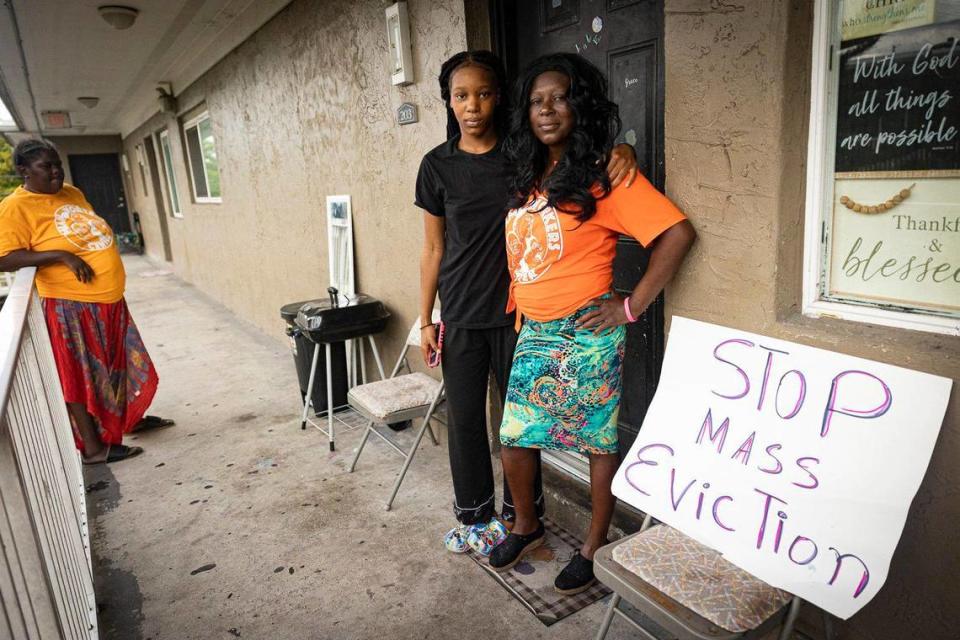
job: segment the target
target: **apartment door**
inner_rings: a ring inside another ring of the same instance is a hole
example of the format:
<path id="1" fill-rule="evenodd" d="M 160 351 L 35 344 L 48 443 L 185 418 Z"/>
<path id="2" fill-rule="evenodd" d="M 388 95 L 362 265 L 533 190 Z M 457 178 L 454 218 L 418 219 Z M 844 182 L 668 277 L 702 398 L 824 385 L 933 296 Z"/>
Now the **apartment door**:
<path id="1" fill-rule="evenodd" d="M 619 105 L 623 126 L 617 141 L 634 145 L 642 173 L 662 191 L 664 176 L 663 143 L 663 0 L 500 0 L 491 7 L 495 45 L 513 77 L 535 58 L 545 53 L 568 52 L 583 55 L 607 74 L 611 98 Z M 621 455 L 625 455 L 635 438 L 657 385 L 663 353 L 663 300 L 661 295 L 637 323 L 628 326 L 619 429 Z M 646 269 L 648 253 L 632 238 L 622 237 L 618 242 L 614 270 L 614 287 L 621 293 L 630 292 Z M 573 457 L 560 457 L 550 461 L 581 477 L 585 471 L 584 462 Z"/>
<path id="2" fill-rule="evenodd" d="M 106 221 L 116 233 L 130 231 L 131 229 L 124 188 L 119 166 L 118 154 L 84 154 L 67 156 L 74 186 L 80 189 L 84 194 L 96 213 Z"/>

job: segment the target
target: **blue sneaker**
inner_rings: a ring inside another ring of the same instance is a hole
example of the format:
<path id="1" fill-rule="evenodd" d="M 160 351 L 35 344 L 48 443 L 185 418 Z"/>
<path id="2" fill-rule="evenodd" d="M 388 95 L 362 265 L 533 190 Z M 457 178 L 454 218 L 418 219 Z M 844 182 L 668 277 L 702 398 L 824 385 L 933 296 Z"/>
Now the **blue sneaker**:
<path id="1" fill-rule="evenodd" d="M 487 557 L 491 554 L 494 548 L 505 540 L 508 533 L 505 527 L 497 518 L 493 518 L 487 523 L 476 528 L 469 533 L 466 542 L 469 547 L 482 556 Z"/>
<path id="2" fill-rule="evenodd" d="M 457 526 L 450 530 L 444 537 L 444 545 L 447 550 L 454 553 L 464 553 L 469 550 L 468 539 L 476 530 L 482 530 L 486 528 L 487 524 L 483 523 L 471 525 L 466 525 L 458 522 Z"/>

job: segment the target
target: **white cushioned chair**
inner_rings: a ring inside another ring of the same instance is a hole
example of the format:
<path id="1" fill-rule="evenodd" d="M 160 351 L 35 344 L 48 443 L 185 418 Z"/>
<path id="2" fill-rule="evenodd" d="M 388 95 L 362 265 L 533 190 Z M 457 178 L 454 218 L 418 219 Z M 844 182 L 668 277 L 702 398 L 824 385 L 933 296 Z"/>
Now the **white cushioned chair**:
<path id="1" fill-rule="evenodd" d="M 655 636 L 618 607 L 624 599 L 648 618 L 680 640 L 742 640 L 763 638 L 780 626 L 779 640 L 786 640 L 791 637 L 802 599 L 767 584 L 724 559 L 720 553 L 665 525 L 651 527 L 651 518 L 647 515 L 641 531 L 598 549 L 594 559 L 596 577 L 614 591 L 596 639 L 603 640 L 615 615 L 619 615 L 639 631 L 643 639 L 656 640 Z M 824 612 L 824 635 L 829 639 L 833 637 L 832 620 Z"/>
<path id="2" fill-rule="evenodd" d="M 348 393 L 348 404 L 369 421 L 348 471 L 353 472 L 366 443 L 372 433 L 383 440 L 405 459 L 385 506 L 389 511 L 425 432 L 429 434 L 434 444 L 438 443 L 430 425 L 436 409 L 443 396 L 444 386 L 442 381 L 420 372 L 399 373 L 404 366 L 410 370 L 405 356 L 411 347 L 420 350 L 420 319 L 418 318 L 409 333 L 403 349 L 391 374 L 386 379 L 353 387 Z M 406 451 L 378 428 L 386 425 L 415 419 L 420 417 L 424 418 L 411 447 Z M 440 322 L 439 311 L 433 310 L 433 322 Z"/>

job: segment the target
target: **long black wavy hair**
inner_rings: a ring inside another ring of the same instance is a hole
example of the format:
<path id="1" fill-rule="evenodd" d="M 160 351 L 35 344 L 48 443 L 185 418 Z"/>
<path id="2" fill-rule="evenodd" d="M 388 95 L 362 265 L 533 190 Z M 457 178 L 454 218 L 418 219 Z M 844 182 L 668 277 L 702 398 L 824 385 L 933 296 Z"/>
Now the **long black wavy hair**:
<path id="1" fill-rule="evenodd" d="M 496 132 L 501 135 L 505 132 L 509 110 L 508 84 L 503 63 L 494 53 L 485 50 L 462 51 L 451 57 L 443 63 L 438 79 L 441 96 L 445 103 L 447 116 L 447 136 L 448 140 L 460 134 L 460 128 L 450 104 L 450 83 L 453 73 L 463 67 L 473 66 L 485 69 L 492 73 L 495 78 L 500 96 L 499 102 L 494 108 L 494 124 Z"/>
<path id="2" fill-rule="evenodd" d="M 526 203 L 534 189 L 547 192 L 547 205 L 575 216 L 581 222 L 590 219 L 596 212 L 596 200 L 609 194 L 611 187 L 606 171 L 606 157 L 621 127 L 618 106 L 608 99 L 606 78 L 600 70 L 581 56 L 567 53 L 556 53 L 539 57 L 531 63 L 515 84 L 508 131 L 504 143 L 504 151 L 514 167 L 510 187 L 511 196 L 510 208 L 518 208 Z M 565 153 L 551 174 L 541 183 L 548 159 L 548 149 L 535 137 L 530 123 L 529 108 L 530 93 L 535 80 L 540 74 L 554 70 L 565 75 L 571 80 L 566 102 L 574 115 L 574 123 Z M 591 190 L 596 186 L 600 188 L 599 196 Z"/>

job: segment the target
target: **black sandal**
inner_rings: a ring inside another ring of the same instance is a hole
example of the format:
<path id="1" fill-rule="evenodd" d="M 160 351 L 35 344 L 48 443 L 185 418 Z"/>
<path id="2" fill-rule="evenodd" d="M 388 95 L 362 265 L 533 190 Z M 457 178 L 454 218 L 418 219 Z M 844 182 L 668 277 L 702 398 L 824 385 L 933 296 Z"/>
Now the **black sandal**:
<path id="1" fill-rule="evenodd" d="M 504 572 L 513 568 L 523 557 L 527 553 L 542 545 L 545 538 L 545 532 L 543 523 L 538 521 L 538 527 L 533 533 L 523 535 L 510 532 L 505 540 L 492 551 L 489 560 L 489 566 L 498 572 Z"/>
<path id="2" fill-rule="evenodd" d="M 143 448 L 136 446 L 130 446 L 120 444 L 116 445 L 108 445 L 107 456 L 101 460 L 82 460 L 83 464 L 89 466 L 117 462 L 136 456 L 144 452 Z"/>
<path id="3" fill-rule="evenodd" d="M 575 555 L 557 577 L 554 584 L 555 592 L 565 595 L 572 595 L 580 593 L 590 588 L 596 581 L 593 569 L 593 561 L 584 558 L 578 550 Z"/>
<path id="4" fill-rule="evenodd" d="M 131 432 L 140 432 L 154 429 L 163 428 L 176 425 L 174 420 L 151 415 L 147 415 L 135 424 Z"/>

